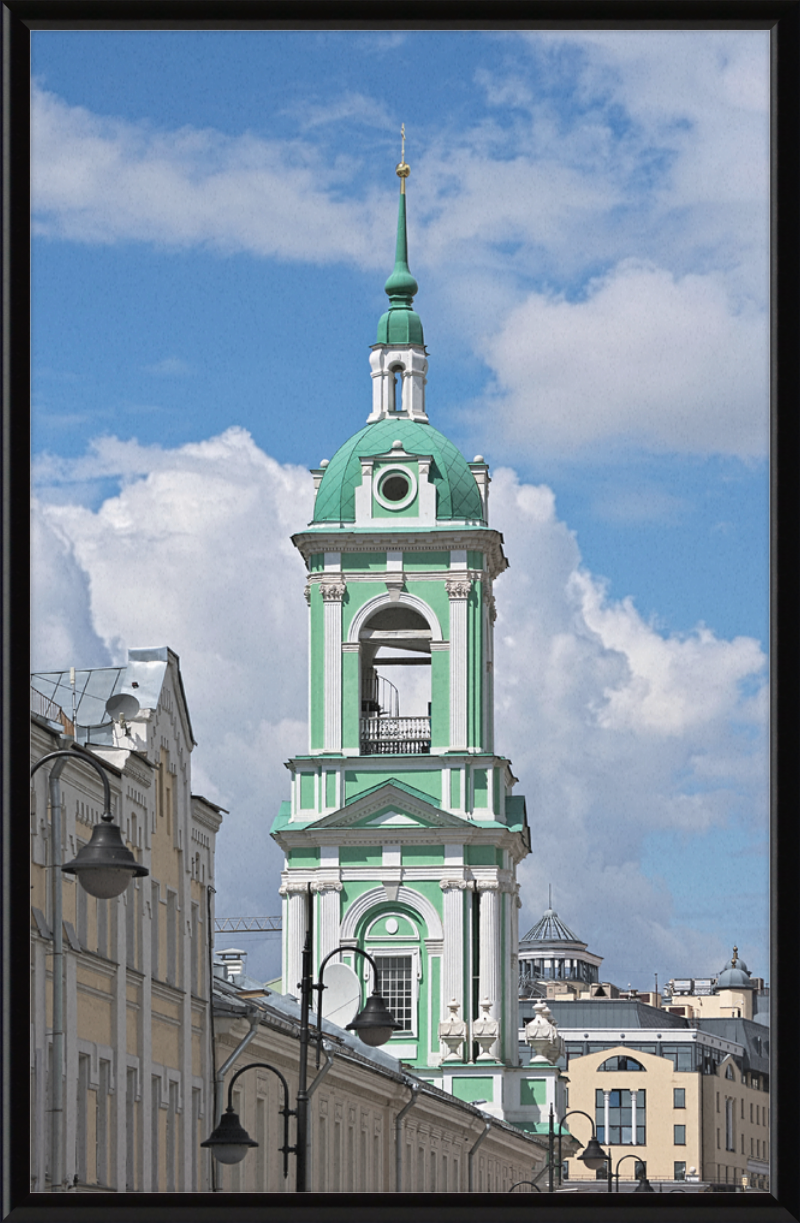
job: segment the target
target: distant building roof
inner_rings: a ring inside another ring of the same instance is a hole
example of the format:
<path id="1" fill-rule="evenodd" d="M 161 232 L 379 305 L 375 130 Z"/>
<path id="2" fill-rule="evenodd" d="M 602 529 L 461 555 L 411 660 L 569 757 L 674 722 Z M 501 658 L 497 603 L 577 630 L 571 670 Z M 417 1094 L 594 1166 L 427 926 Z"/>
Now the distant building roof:
<path id="1" fill-rule="evenodd" d="M 634 999 L 577 999 L 570 1002 L 548 999 L 548 1005 L 560 1029 L 592 1028 L 607 1027 L 620 1033 L 632 1029 L 656 1029 L 679 1028 L 686 1029 L 689 1025 L 686 1019 Z M 527 1003 L 521 1002 L 519 1007 L 523 1009 Z"/>
<path id="2" fill-rule="evenodd" d="M 716 986 L 717 990 L 724 989 L 757 989 L 756 983 L 750 979 L 750 973 L 745 963 L 738 956 L 738 947 L 734 946 L 731 960 L 727 962 L 719 975 Z"/>
<path id="3" fill-rule="evenodd" d="M 520 941 L 521 943 L 540 942 L 558 942 L 581 943 L 582 946 L 586 946 L 573 931 L 569 929 L 552 908 L 548 908 L 540 919 L 535 925 Z"/>

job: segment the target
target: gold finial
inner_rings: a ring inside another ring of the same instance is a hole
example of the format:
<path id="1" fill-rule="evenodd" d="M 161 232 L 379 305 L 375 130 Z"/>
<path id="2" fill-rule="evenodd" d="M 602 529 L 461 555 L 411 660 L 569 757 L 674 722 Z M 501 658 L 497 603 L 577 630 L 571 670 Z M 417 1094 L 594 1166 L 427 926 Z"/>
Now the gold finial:
<path id="1" fill-rule="evenodd" d="M 410 167 L 406 164 L 404 151 L 405 147 L 405 128 L 404 123 L 401 126 L 401 137 L 402 141 L 401 152 L 401 161 L 396 168 L 396 173 L 401 180 L 401 194 L 405 194 L 405 179 L 410 175 Z"/>
<path id="2" fill-rule="evenodd" d="M 738 958 L 738 947 L 734 945 L 733 950 L 733 959 L 735 962 Z"/>

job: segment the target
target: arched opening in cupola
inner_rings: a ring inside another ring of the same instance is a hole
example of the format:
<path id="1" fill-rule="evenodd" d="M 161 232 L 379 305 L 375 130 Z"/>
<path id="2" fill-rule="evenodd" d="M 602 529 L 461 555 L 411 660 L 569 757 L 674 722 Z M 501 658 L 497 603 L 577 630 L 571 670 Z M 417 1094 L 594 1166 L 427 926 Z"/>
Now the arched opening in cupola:
<path id="1" fill-rule="evenodd" d="M 389 368 L 390 379 L 389 386 L 389 411 L 393 413 L 402 411 L 403 407 L 402 397 L 403 383 L 403 366 L 399 363 L 394 363 Z"/>
<path id="2" fill-rule="evenodd" d="M 368 619 L 359 631 L 359 645 L 361 688 L 361 754 L 400 754 L 429 752 L 431 743 L 431 628 L 423 616 L 413 608 L 398 602 L 380 607 Z"/>

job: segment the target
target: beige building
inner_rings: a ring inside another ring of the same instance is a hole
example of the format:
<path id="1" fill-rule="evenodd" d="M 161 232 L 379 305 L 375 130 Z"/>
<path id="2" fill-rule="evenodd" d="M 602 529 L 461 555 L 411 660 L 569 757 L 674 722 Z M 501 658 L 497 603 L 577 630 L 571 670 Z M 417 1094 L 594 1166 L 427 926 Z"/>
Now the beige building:
<path id="1" fill-rule="evenodd" d="M 398 1185 L 403 1192 L 503 1192 L 544 1172 L 548 1147 L 546 1136 L 529 1134 L 480 1109 L 481 1102 L 464 1102 L 416 1076 L 382 1049 L 369 1048 L 348 1032 L 322 1021 L 326 1048 L 316 1071 L 313 1042 L 309 1058 L 309 1191 L 338 1193 L 394 1192 Z M 299 1006 L 291 996 L 269 995 L 258 998 L 218 980 L 215 985 L 216 1058 L 221 1068 L 247 1037 L 251 1037 L 227 1070 L 219 1108 L 227 1107 L 229 1082 L 237 1070 L 253 1062 L 268 1062 L 287 1078 L 293 1108 L 297 1092 Z M 292 1155 L 285 1180 L 280 1149 L 283 1143 L 282 1090 L 278 1077 L 265 1068 L 245 1072 L 233 1086 L 233 1106 L 249 1136 L 258 1143 L 239 1165 L 216 1165 L 217 1188 L 231 1192 L 292 1192 L 295 1186 L 295 1163 Z M 290 1120 L 290 1144 L 295 1143 L 295 1119 Z M 524 1184 L 516 1192 L 537 1192 Z M 547 1189 L 544 1175 L 538 1184 Z"/>
<path id="2" fill-rule="evenodd" d="M 125 842 L 150 875 L 135 880 L 114 900 L 95 900 L 68 874 L 62 874 L 64 946 L 64 1178 L 67 1187 L 82 1191 L 176 1191 L 209 1188 L 208 1157 L 199 1149 L 212 1087 L 209 997 L 215 838 L 223 817 L 220 808 L 191 792 L 190 756 L 194 743 L 177 656 L 167 648 L 129 651 L 127 667 L 34 675 L 31 679 L 31 764 L 75 740 L 108 767 L 113 813 Z M 31 1190 L 50 1190 L 50 1071 L 52 1064 L 52 897 L 49 883 L 50 831 L 49 766 L 38 769 L 31 782 Z M 69 861 L 87 841 L 102 813 L 103 785 L 94 768 L 70 760 L 61 772 L 62 861 Z M 106 710 L 108 699 L 124 693 L 131 699 L 113 716 Z"/>

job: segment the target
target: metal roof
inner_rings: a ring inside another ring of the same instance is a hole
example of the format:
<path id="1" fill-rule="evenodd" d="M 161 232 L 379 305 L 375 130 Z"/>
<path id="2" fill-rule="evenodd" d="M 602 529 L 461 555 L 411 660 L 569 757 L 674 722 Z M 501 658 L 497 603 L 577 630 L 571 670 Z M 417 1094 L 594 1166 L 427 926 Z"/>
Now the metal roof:
<path id="1" fill-rule="evenodd" d="M 586 944 L 582 942 L 575 933 L 566 926 L 554 910 L 548 908 L 542 917 L 530 931 L 521 939 L 519 943 L 540 942 L 561 942 L 578 943 L 585 948 Z"/>

